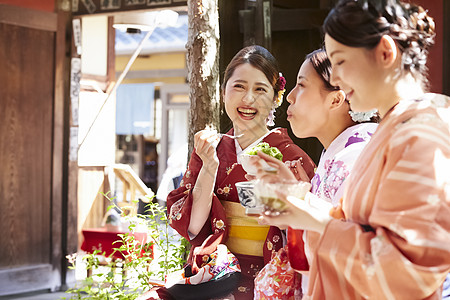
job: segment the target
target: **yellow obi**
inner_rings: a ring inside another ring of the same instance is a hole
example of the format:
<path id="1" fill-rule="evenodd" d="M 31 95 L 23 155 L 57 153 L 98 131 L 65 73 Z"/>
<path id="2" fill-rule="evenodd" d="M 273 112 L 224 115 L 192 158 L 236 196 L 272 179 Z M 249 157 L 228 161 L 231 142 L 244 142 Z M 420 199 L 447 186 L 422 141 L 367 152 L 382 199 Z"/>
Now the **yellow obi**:
<path id="1" fill-rule="evenodd" d="M 234 253 L 248 255 L 263 257 L 263 248 L 270 226 L 258 224 L 257 219 L 253 217 L 250 217 L 245 214 L 245 208 L 239 203 L 227 201 L 221 201 L 226 213 L 229 229 L 229 236 L 226 244 L 230 251 Z"/>

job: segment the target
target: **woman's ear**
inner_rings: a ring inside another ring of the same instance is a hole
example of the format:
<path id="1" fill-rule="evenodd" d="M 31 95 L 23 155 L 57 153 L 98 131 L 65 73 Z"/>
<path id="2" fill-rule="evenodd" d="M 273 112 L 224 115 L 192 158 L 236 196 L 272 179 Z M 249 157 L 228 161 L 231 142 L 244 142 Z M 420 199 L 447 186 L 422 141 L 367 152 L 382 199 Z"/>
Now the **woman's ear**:
<path id="1" fill-rule="evenodd" d="M 375 48 L 375 53 L 377 62 L 379 62 L 383 67 L 388 68 L 392 66 L 395 62 L 398 56 L 398 49 L 396 44 L 392 37 L 388 35 L 383 35 L 380 40 L 378 44 Z"/>
<path id="2" fill-rule="evenodd" d="M 337 91 L 330 92 L 329 97 L 331 97 L 330 108 L 331 110 L 336 109 L 342 106 L 345 101 L 346 97 L 345 92 L 341 90 L 337 90 Z"/>

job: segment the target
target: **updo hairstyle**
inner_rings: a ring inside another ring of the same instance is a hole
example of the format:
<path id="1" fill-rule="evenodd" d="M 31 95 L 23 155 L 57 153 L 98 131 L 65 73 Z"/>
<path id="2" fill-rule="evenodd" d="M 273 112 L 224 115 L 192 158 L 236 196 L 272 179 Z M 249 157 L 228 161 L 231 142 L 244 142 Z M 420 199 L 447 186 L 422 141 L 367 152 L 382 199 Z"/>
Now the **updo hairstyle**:
<path id="1" fill-rule="evenodd" d="M 350 47 L 360 47 L 368 49 L 372 49 L 380 42 L 382 35 L 388 35 L 393 38 L 402 53 L 402 70 L 409 72 L 413 75 L 415 79 L 425 84 L 427 83 L 426 77 L 427 73 L 426 60 L 427 62 L 428 48 L 434 43 L 435 29 L 435 25 L 433 20 L 422 7 L 397 0 L 341 0 L 329 13 L 324 22 L 323 28 L 325 33 L 340 43 Z"/>

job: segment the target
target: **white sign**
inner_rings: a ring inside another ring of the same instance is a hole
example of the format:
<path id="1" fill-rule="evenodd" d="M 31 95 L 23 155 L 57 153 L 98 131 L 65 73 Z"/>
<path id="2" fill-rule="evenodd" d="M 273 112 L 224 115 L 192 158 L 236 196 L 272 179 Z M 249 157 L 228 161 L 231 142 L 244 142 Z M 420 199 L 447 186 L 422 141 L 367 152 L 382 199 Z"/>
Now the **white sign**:
<path id="1" fill-rule="evenodd" d="M 71 104 L 72 118 L 72 125 L 78 126 L 78 110 L 79 104 L 78 106 L 80 88 L 81 70 L 81 59 L 79 58 L 72 58 L 71 61 L 71 70 L 70 93 Z"/>
<path id="2" fill-rule="evenodd" d="M 74 44 L 77 50 L 77 54 L 80 55 L 81 55 L 81 20 L 77 18 L 74 18 L 72 22 L 73 28 Z"/>
<path id="3" fill-rule="evenodd" d="M 69 152 L 69 161 L 77 161 L 78 159 L 78 127 L 71 127 L 70 129 Z"/>

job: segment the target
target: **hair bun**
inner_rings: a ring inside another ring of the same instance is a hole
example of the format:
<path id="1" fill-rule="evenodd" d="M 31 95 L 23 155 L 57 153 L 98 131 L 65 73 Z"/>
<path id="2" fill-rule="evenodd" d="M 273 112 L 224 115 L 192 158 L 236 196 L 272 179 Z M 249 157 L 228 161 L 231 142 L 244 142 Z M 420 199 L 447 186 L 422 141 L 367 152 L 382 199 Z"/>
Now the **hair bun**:
<path id="1" fill-rule="evenodd" d="M 410 23 L 412 28 L 420 32 L 422 32 L 426 34 L 433 35 L 435 34 L 435 25 L 434 21 L 432 17 L 428 16 L 427 11 L 425 10 L 420 6 L 414 6 L 411 11 L 410 14 Z"/>

